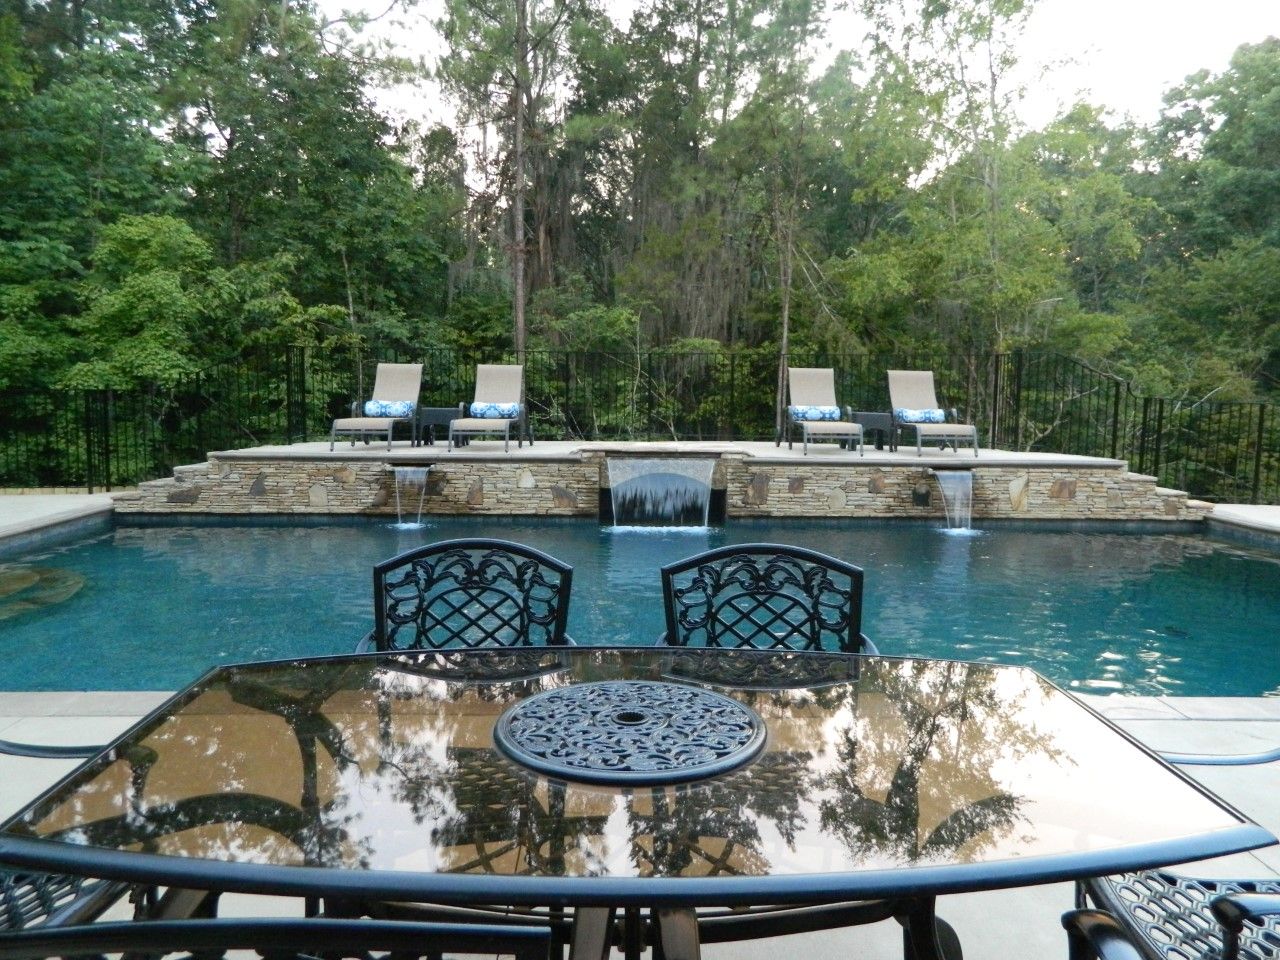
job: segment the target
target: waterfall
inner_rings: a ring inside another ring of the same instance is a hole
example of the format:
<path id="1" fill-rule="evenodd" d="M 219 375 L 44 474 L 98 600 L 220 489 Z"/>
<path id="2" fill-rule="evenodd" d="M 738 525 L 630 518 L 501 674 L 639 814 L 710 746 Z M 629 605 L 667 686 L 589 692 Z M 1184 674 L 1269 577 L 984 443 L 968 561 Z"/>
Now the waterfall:
<path id="1" fill-rule="evenodd" d="M 425 498 L 429 468 L 416 466 L 393 466 L 397 520 L 395 527 L 399 529 L 417 529 L 423 526 L 421 519 Z M 406 491 L 417 490 L 419 495 L 415 522 L 405 522 L 403 513 L 401 492 L 402 488 Z"/>
<path id="2" fill-rule="evenodd" d="M 608 458 L 606 462 L 611 490 L 614 526 L 658 526 L 707 527 L 711 484 L 715 460 L 708 458 Z"/>
<path id="3" fill-rule="evenodd" d="M 971 470 L 935 470 L 934 474 L 941 489 L 948 528 L 952 530 L 967 530 L 971 529 L 972 493 L 973 474 Z"/>

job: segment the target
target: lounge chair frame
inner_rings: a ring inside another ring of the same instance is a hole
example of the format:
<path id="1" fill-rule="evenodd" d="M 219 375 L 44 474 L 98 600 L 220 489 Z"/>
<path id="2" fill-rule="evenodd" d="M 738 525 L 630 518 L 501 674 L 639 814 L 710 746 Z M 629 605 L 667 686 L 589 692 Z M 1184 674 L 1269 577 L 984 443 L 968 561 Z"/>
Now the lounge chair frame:
<path id="1" fill-rule="evenodd" d="M 786 426 L 788 449 L 793 449 L 793 440 L 796 427 L 800 428 L 802 435 L 802 453 L 807 456 L 807 448 L 811 437 L 832 438 L 852 444 L 856 441 L 859 455 L 864 456 L 863 433 L 862 425 L 851 420 L 847 409 L 842 408 L 842 419 L 835 421 L 818 421 L 796 420 L 791 413 L 791 408 L 797 406 L 816 406 L 839 407 L 836 396 L 833 368 L 812 368 L 788 367 L 788 386 L 789 402 L 786 413 L 787 419 Z"/>
<path id="2" fill-rule="evenodd" d="M 958 442 L 964 442 L 972 445 L 975 458 L 979 455 L 979 446 L 976 426 L 957 422 L 935 423 L 917 423 L 901 421 L 898 417 L 897 410 L 902 408 L 915 409 L 943 409 L 936 399 L 933 371 L 918 371 L 888 370 L 888 385 L 894 433 L 900 434 L 903 429 L 912 428 L 915 433 L 917 456 L 923 456 L 923 441 L 927 439 L 940 442 L 943 450 L 949 446 L 958 453 Z M 957 418 L 956 410 L 950 409 L 946 413 L 952 422 Z"/>
<path id="3" fill-rule="evenodd" d="M 459 417 L 451 421 L 449 426 L 448 449 L 452 450 L 457 436 L 491 435 L 502 434 L 504 438 L 504 452 L 509 452 L 509 442 L 512 424 L 516 425 L 518 448 L 527 439 L 531 447 L 534 439 L 530 428 L 524 393 L 523 365 L 479 364 L 477 368 L 474 402 L 491 403 L 519 403 L 520 417 L 512 419 L 467 417 L 467 402 L 459 403 Z"/>
<path id="4" fill-rule="evenodd" d="M 371 400 L 392 402 L 411 401 L 414 407 L 406 417 L 368 417 L 359 415 L 363 405 L 361 400 L 352 401 L 351 416 L 333 420 L 329 449 L 333 451 L 338 434 L 349 435 L 353 447 L 358 437 L 368 444 L 370 435 L 386 433 L 388 452 L 392 447 L 392 435 L 396 423 L 407 422 L 411 425 L 413 446 L 417 444 L 417 411 L 422 379 L 423 364 L 378 363 Z"/>

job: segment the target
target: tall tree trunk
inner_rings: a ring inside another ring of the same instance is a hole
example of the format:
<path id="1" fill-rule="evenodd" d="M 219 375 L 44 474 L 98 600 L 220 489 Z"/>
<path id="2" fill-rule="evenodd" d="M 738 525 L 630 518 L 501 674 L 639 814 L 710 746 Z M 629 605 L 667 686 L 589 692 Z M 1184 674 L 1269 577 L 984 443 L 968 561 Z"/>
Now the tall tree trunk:
<path id="1" fill-rule="evenodd" d="M 792 284 L 793 232 L 792 210 L 783 213 L 781 204 L 775 197 L 774 214 L 777 230 L 779 265 L 779 279 L 781 299 L 780 332 L 780 359 L 778 373 L 775 410 L 775 424 L 777 435 L 781 436 L 786 398 L 789 360 L 789 315 Z"/>
<path id="2" fill-rule="evenodd" d="M 516 30 L 516 64 L 514 90 L 513 176 L 512 249 L 514 331 L 514 344 L 518 363 L 524 362 L 526 332 L 525 327 L 525 167 L 524 146 L 526 89 L 528 85 L 528 63 L 529 49 L 527 0 L 516 0 L 517 21 Z"/>

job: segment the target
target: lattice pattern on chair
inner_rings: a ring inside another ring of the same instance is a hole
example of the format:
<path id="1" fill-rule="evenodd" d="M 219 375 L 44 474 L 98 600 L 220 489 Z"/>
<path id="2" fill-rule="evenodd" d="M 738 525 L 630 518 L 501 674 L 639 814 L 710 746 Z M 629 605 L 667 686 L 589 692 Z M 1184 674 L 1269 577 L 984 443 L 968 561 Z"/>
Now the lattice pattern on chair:
<path id="1" fill-rule="evenodd" d="M 671 645 L 766 649 L 863 651 L 867 643 L 860 631 L 863 573 L 858 567 L 814 551 L 776 544 L 748 544 L 717 549 L 665 567 L 662 574 L 667 626 L 665 642 Z"/>
<path id="2" fill-rule="evenodd" d="M 1242 893 L 1280 894 L 1280 880 L 1218 880 L 1189 877 L 1169 872 L 1152 870 L 1094 879 L 1085 884 L 1086 895 L 1100 908 L 1112 913 L 1130 933 L 1143 954 L 1152 960 L 1201 960 L 1222 955 L 1223 942 L 1222 928 L 1209 909 L 1214 898 L 1227 894 Z M 1240 957 L 1249 960 L 1280 960 L 1280 921 L 1271 920 L 1262 925 L 1246 923 L 1240 941 Z"/>
<path id="3" fill-rule="evenodd" d="M 377 565 L 374 571 L 375 617 L 374 643 L 378 650 L 562 645 L 571 641 L 565 636 L 572 568 L 547 555 L 524 545 L 488 539 L 446 541 L 420 548 Z"/>

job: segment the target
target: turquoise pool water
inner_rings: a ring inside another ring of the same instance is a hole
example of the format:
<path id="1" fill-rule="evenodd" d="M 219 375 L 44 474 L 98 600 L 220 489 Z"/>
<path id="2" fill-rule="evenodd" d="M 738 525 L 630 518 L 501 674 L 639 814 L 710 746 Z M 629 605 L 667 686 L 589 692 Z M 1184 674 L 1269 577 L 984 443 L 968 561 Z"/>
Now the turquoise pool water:
<path id="1" fill-rule="evenodd" d="M 348 652 L 371 625 L 371 564 L 426 541 L 461 536 L 498 536 L 535 545 L 576 566 L 569 630 L 579 644 L 651 644 L 661 632 L 660 565 L 722 543 L 772 540 L 817 548 L 865 567 L 864 630 L 886 654 L 937 656 L 1027 664 L 1067 687 L 1085 692 L 1235 696 L 1280 695 L 1280 659 L 1273 648 L 1280 633 L 1280 556 L 1191 535 L 1038 531 L 1000 526 L 970 537 L 954 537 L 932 525 L 740 521 L 707 531 L 611 531 L 589 521 L 524 521 L 433 518 L 423 530 L 401 531 L 376 521 L 318 526 L 124 526 L 77 543 L 0 561 L 0 690 L 174 689 L 216 664 L 251 659 Z M 6 615 L 6 605 L 43 588 L 50 599 L 70 590 L 82 577 L 83 585 L 64 600 Z"/>

